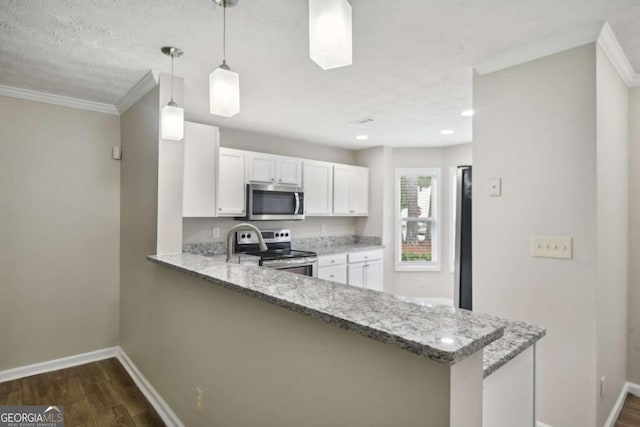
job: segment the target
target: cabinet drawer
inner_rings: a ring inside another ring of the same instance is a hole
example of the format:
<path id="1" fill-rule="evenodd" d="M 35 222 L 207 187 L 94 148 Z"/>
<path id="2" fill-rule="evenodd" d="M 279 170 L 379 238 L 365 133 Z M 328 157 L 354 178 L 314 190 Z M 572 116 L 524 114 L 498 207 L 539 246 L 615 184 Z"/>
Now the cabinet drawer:
<path id="1" fill-rule="evenodd" d="M 337 265 L 321 267 L 318 268 L 318 278 L 331 281 L 343 283 L 347 283 L 347 272 L 346 265 Z"/>
<path id="2" fill-rule="evenodd" d="M 337 254 L 318 256 L 318 266 L 320 267 L 338 265 L 346 264 L 347 260 L 347 254 Z"/>
<path id="3" fill-rule="evenodd" d="M 352 252 L 348 254 L 348 263 L 354 263 L 368 261 L 377 260 L 382 259 L 383 255 L 382 249 L 375 249 L 377 250 L 362 251 L 356 252 Z"/>

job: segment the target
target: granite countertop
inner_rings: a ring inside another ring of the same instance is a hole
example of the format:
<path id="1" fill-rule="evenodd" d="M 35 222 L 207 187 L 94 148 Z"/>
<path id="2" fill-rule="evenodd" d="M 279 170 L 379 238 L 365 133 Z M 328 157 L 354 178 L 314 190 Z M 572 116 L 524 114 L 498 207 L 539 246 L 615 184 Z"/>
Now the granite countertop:
<path id="1" fill-rule="evenodd" d="M 543 327 L 531 325 L 521 322 L 507 320 L 490 316 L 485 316 L 488 318 L 493 318 L 496 323 L 504 325 L 504 335 L 484 348 L 483 357 L 483 378 L 487 377 L 499 369 L 546 335 L 546 331 Z"/>
<path id="2" fill-rule="evenodd" d="M 378 244 L 355 243 L 351 244 L 338 245 L 329 247 L 314 247 L 302 249 L 303 250 L 308 250 L 316 252 L 321 256 L 323 255 L 327 255 L 360 251 L 380 249 L 384 248 L 384 245 Z M 298 249 L 297 247 L 294 249 Z"/>
<path id="3" fill-rule="evenodd" d="M 206 257 L 199 255 L 185 253 L 147 257 L 152 261 L 262 300 L 360 334 L 379 341 L 414 353 L 434 361 L 450 365 L 457 363 L 501 337 L 505 327 L 494 319 L 468 311 L 445 306 L 422 306 L 400 300 L 389 294 L 276 270 L 253 266 L 250 259 L 245 259 L 245 265 L 226 263 L 223 256 Z"/>

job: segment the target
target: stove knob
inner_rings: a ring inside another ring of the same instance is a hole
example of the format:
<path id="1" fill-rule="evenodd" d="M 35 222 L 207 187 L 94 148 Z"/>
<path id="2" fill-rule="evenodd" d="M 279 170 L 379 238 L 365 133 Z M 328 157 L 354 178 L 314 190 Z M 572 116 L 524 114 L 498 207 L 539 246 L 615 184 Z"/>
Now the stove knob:
<path id="1" fill-rule="evenodd" d="M 247 234 L 247 238 L 250 239 L 251 238 L 251 234 Z"/>
<path id="2" fill-rule="evenodd" d="M 289 233 L 286 233 L 285 236 L 288 237 L 289 235 Z"/>
<path id="3" fill-rule="evenodd" d="M 242 239 L 245 239 L 246 237 L 245 233 L 244 235 L 243 233 L 241 236 Z"/>
<path id="4" fill-rule="evenodd" d="M 279 233 L 275 233 L 275 237 L 280 237 L 280 234 Z"/>

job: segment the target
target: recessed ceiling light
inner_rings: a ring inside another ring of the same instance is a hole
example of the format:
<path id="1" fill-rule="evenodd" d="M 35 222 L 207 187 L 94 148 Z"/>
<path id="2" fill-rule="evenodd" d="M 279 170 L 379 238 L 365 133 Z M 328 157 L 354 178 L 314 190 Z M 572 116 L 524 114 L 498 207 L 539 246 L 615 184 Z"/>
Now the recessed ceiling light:
<path id="1" fill-rule="evenodd" d="M 443 135 L 450 135 L 454 134 L 454 130 L 450 129 L 444 129 L 439 132 Z"/>
<path id="2" fill-rule="evenodd" d="M 362 134 L 361 135 L 357 135 L 356 138 L 358 140 L 367 140 L 369 138 L 368 135 Z"/>
<path id="3" fill-rule="evenodd" d="M 462 111 L 461 116 L 466 117 L 473 117 L 474 115 L 474 110 L 470 109 L 468 110 Z"/>

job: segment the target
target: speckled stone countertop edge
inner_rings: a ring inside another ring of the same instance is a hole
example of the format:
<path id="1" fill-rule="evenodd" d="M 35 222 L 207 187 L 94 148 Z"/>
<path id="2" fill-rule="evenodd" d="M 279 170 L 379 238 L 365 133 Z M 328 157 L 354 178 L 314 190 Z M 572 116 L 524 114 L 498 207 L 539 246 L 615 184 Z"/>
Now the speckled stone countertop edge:
<path id="1" fill-rule="evenodd" d="M 154 255 L 150 255 L 146 258 L 152 262 L 187 274 L 258 299 L 263 301 L 325 322 L 343 329 L 353 331 L 361 335 L 375 340 L 410 352 L 436 362 L 448 365 L 454 365 L 503 336 L 504 332 L 504 326 L 496 326 L 493 332 L 475 340 L 455 351 L 445 351 L 441 349 L 437 349 L 421 343 L 417 343 L 399 336 L 329 314 L 316 309 L 278 298 L 274 296 L 251 289 L 198 272 L 163 260 Z M 248 268 L 261 268 L 254 266 L 244 266 Z"/>
<path id="2" fill-rule="evenodd" d="M 546 329 L 539 326 L 528 326 L 528 332 L 525 340 L 512 340 L 509 344 L 509 348 L 506 352 L 492 349 L 492 346 L 497 347 L 500 345 L 500 341 L 510 339 L 510 332 L 511 324 L 505 325 L 505 333 L 502 337 L 485 347 L 483 357 L 486 361 L 483 364 L 483 378 L 486 378 L 498 370 L 537 342 L 546 335 Z M 495 354 L 499 356 L 493 360 L 490 358 Z"/>
<path id="3" fill-rule="evenodd" d="M 345 253 L 365 251 L 372 250 L 380 249 L 384 249 L 386 247 L 383 245 L 363 245 L 356 244 L 352 245 L 337 246 L 328 248 L 312 248 L 313 251 L 317 252 L 318 256 L 332 255 Z"/>

